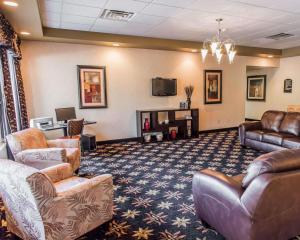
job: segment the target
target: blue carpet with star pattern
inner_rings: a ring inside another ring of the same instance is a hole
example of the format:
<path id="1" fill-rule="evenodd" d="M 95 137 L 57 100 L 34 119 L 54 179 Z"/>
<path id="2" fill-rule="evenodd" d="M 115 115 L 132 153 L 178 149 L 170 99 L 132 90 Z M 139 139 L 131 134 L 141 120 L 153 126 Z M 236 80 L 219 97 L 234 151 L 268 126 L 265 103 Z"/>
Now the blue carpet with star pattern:
<path id="1" fill-rule="evenodd" d="M 90 153 L 83 158 L 79 174 L 100 174 L 109 173 L 113 175 L 115 188 L 114 209 L 114 218 L 105 226 L 101 226 L 79 239 L 109 240 L 114 239 L 145 239 L 178 240 L 183 239 L 208 240 L 225 239 L 214 230 L 204 228 L 195 215 L 191 187 L 193 172 L 206 168 L 215 169 L 229 175 L 236 175 L 242 173 L 253 160 L 263 153 L 255 150 L 240 148 L 237 131 L 224 131 L 222 132 L 200 134 L 199 138 L 157 143 L 142 144 L 135 142 L 105 145 L 98 146 L 97 151 Z M 0 239 L 15 239 L 5 228 L 5 217 L 2 206 L 1 211 L 1 218 Z"/>

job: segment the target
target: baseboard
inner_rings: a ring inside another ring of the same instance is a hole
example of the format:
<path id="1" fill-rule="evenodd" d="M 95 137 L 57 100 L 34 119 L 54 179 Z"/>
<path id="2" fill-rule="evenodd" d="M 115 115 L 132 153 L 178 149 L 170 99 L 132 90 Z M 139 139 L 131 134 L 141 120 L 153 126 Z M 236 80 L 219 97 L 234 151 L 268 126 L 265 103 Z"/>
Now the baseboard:
<path id="1" fill-rule="evenodd" d="M 245 121 L 261 121 L 257 119 L 248 118 L 245 118 Z"/>
<path id="2" fill-rule="evenodd" d="M 133 137 L 135 138 L 131 138 L 115 139 L 111 140 L 97 141 L 97 145 L 110 144 L 118 143 L 122 142 L 126 142 L 137 141 L 140 139 L 137 137 Z"/>
<path id="3" fill-rule="evenodd" d="M 199 131 L 199 135 L 201 133 L 210 133 L 224 131 L 236 130 L 239 128 L 237 127 L 232 127 L 228 128 L 224 128 L 216 129 L 202 130 Z"/>

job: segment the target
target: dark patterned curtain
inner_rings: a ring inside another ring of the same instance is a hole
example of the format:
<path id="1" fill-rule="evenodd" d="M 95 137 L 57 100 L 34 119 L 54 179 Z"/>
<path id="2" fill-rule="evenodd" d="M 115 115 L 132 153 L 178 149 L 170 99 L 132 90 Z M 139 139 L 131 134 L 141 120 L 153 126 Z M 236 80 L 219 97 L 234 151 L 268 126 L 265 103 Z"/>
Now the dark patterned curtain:
<path id="1" fill-rule="evenodd" d="M 2 66 L 3 78 L 2 95 L 3 93 L 2 102 L 3 100 L 2 106 L 3 105 L 6 116 L 9 132 L 13 132 L 17 131 L 17 121 L 15 109 L 15 104 L 18 104 L 18 109 L 20 109 L 20 124 L 21 129 L 29 128 L 25 97 L 23 83 L 20 68 L 21 53 L 20 48 L 20 40 L 16 33 L 12 27 L 2 13 L 0 13 L 0 54 Z M 18 102 L 15 102 L 13 97 L 14 91 L 12 88 L 11 78 L 8 59 L 8 51 L 13 53 L 15 69 L 15 73 L 17 89 L 14 89 L 18 95 Z"/>

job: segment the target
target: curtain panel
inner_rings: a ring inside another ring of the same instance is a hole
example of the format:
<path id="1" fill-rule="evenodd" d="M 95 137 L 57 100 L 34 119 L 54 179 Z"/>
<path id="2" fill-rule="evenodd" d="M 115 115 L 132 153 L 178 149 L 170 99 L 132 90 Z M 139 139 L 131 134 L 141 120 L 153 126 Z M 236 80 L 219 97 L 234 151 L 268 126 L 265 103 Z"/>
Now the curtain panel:
<path id="1" fill-rule="evenodd" d="M 0 12 L 0 53 L 3 75 L 2 92 L 3 96 L 2 97 L 5 116 L 8 126 L 6 126 L 9 132 L 5 134 L 21 130 L 16 127 L 19 125 L 21 129 L 29 128 L 25 96 L 22 75 L 21 76 L 20 63 L 21 57 L 20 44 L 21 42 L 18 36 L 3 14 Z M 12 82 L 10 71 L 13 70 L 9 68 L 8 55 L 8 51 L 13 52 L 15 74 L 12 75 L 16 77 L 17 89 L 12 89 Z M 20 109 L 21 122 L 17 124 L 17 119 L 15 109 L 15 104 L 18 104 L 18 109 Z M 18 101 L 16 102 L 13 97 L 14 91 L 16 91 L 18 95 Z"/>

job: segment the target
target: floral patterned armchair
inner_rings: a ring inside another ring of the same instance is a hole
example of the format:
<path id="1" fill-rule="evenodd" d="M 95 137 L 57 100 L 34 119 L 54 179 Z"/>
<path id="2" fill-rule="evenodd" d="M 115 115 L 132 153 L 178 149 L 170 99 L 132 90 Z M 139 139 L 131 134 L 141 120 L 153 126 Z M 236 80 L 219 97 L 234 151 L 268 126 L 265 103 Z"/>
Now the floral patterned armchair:
<path id="1" fill-rule="evenodd" d="M 30 128 L 8 135 L 6 138 L 7 142 L 15 160 L 16 161 L 35 168 L 40 169 L 46 168 L 55 165 L 65 162 L 70 163 L 74 171 L 78 169 L 80 165 L 80 155 L 81 157 L 79 139 L 67 139 L 47 140 L 44 134 L 41 130 L 34 128 Z"/>
<path id="2" fill-rule="evenodd" d="M 90 179 L 73 176 L 73 172 L 70 164 L 66 163 L 61 164 L 44 169 L 40 171 L 31 167 L 9 160 L 0 160 L 0 193 L 4 203 L 6 213 L 7 225 L 9 231 L 26 240 L 67 240 L 76 239 L 100 225 L 112 219 L 113 211 L 113 185 L 112 176 L 108 174 L 101 175 Z"/>

